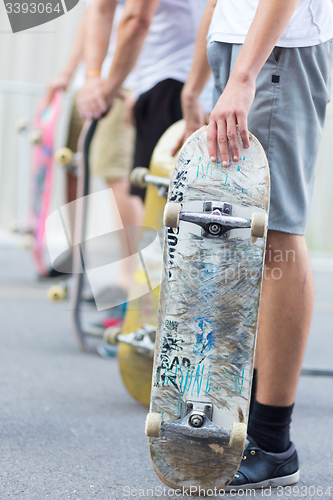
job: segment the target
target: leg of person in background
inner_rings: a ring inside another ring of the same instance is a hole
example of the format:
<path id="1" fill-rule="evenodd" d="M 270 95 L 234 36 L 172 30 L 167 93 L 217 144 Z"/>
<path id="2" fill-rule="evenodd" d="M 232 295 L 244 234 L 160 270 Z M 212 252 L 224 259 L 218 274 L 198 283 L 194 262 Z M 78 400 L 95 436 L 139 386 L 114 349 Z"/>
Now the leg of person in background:
<path id="1" fill-rule="evenodd" d="M 122 257 L 120 267 L 121 265 L 120 275 L 118 281 L 118 286 L 126 292 L 128 292 L 131 286 L 135 270 L 135 265 L 134 261 L 125 260 L 128 256 L 137 252 L 137 246 L 139 242 L 139 232 L 137 232 L 137 240 L 133 246 L 133 238 L 129 238 L 128 232 L 132 226 L 141 226 L 143 221 L 144 211 L 144 206 L 140 196 L 134 196 L 129 194 L 130 184 L 127 178 L 126 180 L 112 181 L 108 181 L 108 185 L 113 191 L 115 199 L 125 231 L 125 238 L 120 238 Z M 130 240 L 132 244 L 131 248 Z"/>
<path id="2" fill-rule="evenodd" d="M 133 239 L 128 237 L 128 228 L 142 225 L 144 209 L 142 201 L 138 196 L 129 195 L 129 174 L 133 160 L 135 133 L 134 127 L 125 119 L 126 103 L 124 99 L 116 99 L 110 111 L 105 118 L 100 120 L 92 146 L 91 157 L 92 175 L 102 177 L 112 190 L 117 212 L 119 213 L 124 229 L 120 237 L 121 254 L 120 261 L 120 272 L 114 285 L 99 296 L 99 301 L 111 304 L 123 299 L 125 303 L 130 288 L 135 270 L 134 266 L 128 257 L 136 252 L 137 243 Z M 131 239 L 132 249 L 129 242 Z M 137 239 L 139 239 L 139 230 Z"/>
<path id="3" fill-rule="evenodd" d="M 137 130 L 133 168 L 138 167 L 144 167 L 149 168 L 150 160 L 154 149 L 158 141 L 165 131 L 174 123 L 182 118 L 180 98 L 183 83 L 172 79 L 167 79 L 157 84 L 151 89 L 140 96 L 135 105 L 134 111 Z M 145 194 L 145 190 L 132 186 L 130 190 L 130 194 L 139 196 L 144 200 Z"/>

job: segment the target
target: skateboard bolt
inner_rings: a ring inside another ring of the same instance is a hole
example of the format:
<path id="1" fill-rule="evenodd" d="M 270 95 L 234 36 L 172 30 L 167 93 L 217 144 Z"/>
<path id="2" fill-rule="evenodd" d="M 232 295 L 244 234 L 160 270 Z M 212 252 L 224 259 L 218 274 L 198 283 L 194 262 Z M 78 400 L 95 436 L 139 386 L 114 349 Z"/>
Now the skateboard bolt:
<path id="1" fill-rule="evenodd" d="M 204 421 L 203 417 L 200 415 L 192 415 L 190 418 L 190 424 L 194 427 L 201 427 L 203 425 Z"/>
<path id="2" fill-rule="evenodd" d="M 144 336 L 142 333 L 137 333 L 135 336 L 135 340 L 138 341 L 139 341 L 143 340 Z"/>
<path id="3" fill-rule="evenodd" d="M 218 224 L 212 224 L 209 226 L 209 230 L 210 234 L 214 235 L 218 235 L 221 231 L 221 226 Z"/>

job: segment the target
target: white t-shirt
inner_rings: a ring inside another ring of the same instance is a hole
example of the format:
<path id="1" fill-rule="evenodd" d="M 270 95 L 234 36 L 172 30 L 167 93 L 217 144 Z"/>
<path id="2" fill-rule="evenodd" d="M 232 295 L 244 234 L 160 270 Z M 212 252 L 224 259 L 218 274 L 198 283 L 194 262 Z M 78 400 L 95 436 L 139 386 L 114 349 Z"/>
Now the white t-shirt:
<path id="1" fill-rule="evenodd" d="M 297 7 L 287 27 L 276 45 L 282 47 L 301 47 L 317 45 L 333 38 L 333 8 L 331 0 L 299 0 Z M 212 19 L 208 35 L 208 42 L 215 41 L 242 44 L 244 41 L 258 6 L 259 0 L 218 0 Z"/>
<path id="2" fill-rule="evenodd" d="M 169 78 L 177 80 L 181 82 L 185 82 L 193 59 L 195 41 L 198 27 L 205 2 L 201 0 L 160 0 L 152 21 L 140 55 L 136 67 L 136 94 L 139 96 L 153 87 L 158 83 Z"/>

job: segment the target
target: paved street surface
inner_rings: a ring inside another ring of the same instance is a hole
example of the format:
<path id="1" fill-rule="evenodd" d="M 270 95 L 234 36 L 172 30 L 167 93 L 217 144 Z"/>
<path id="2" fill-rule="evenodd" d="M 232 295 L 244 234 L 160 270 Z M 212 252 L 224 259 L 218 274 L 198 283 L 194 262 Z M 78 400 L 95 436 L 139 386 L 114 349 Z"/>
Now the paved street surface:
<path id="1" fill-rule="evenodd" d="M 68 302 L 53 304 L 46 299 L 48 284 L 37 282 L 29 254 L 19 249 L 7 247 L 0 249 L 0 333 L 1 337 L 0 364 L 1 401 L 0 434 L 1 438 L 0 459 L 0 500 L 12 499 L 25 500 L 82 500 L 124 498 L 167 498 L 175 493 L 161 484 L 152 468 L 149 457 L 147 439 L 144 434 L 144 423 L 147 409 L 134 401 L 126 392 L 120 378 L 116 359 L 103 359 L 94 354 L 79 352 L 71 326 Z M 292 439 L 296 442 L 301 464 L 301 479 L 296 489 L 256 491 L 255 498 L 310 498 L 333 499 L 333 378 L 301 377 L 293 420 Z M 315 272 L 316 307 L 305 364 L 333 367 L 333 272 Z M 250 493 L 245 491 L 237 495 L 224 495 L 229 498 L 250 498 Z"/>

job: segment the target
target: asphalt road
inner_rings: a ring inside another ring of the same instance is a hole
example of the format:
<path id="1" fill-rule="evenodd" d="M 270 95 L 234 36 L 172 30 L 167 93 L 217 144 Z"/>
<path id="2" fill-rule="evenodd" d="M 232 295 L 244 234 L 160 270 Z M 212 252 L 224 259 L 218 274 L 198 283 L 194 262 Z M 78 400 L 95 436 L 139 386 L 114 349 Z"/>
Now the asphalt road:
<path id="1" fill-rule="evenodd" d="M 161 498 L 174 496 L 174 492 L 163 486 L 153 471 L 149 458 L 147 438 L 144 434 L 144 422 L 147 411 L 127 394 L 120 378 L 116 359 L 103 359 L 95 354 L 79 352 L 70 322 L 68 302 L 53 304 L 48 302 L 45 295 L 48 284 L 36 282 L 30 255 L 20 250 L 8 247 L 0 249 L 0 334 L 1 338 L 0 363 L 0 440 L 0 499 L 39 500 L 82 500 L 124 498 Z M 333 378 L 302 377 L 299 384 L 292 426 L 292 439 L 296 443 L 301 463 L 301 479 L 296 489 L 272 490 L 256 493 L 256 498 L 333 498 Z M 333 272 L 315 272 L 316 304 L 305 364 L 333 367 Z M 251 496 L 245 491 L 237 495 L 224 495 L 232 498 L 242 498 Z"/>

